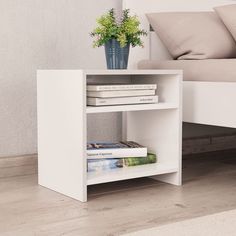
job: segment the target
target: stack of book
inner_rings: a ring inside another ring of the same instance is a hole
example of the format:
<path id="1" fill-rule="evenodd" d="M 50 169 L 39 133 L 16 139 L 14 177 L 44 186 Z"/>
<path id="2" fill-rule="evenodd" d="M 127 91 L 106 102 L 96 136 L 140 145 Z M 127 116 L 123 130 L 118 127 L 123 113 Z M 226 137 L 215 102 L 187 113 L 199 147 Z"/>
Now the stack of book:
<path id="1" fill-rule="evenodd" d="M 118 105 L 141 104 L 158 103 L 158 97 L 156 94 L 157 84 L 119 84 L 101 85 L 91 84 L 87 86 L 87 105 L 92 106 L 101 106 Z"/>
<path id="2" fill-rule="evenodd" d="M 135 142 L 129 141 L 128 142 L 108 143 L 87 143 L 87 172 L 95 172 L 108 170 L 126 167 L 141 165 L 155 163 L 157 162 L 157 158 L 155 154 L 148 153 L 147 148 Z"/>

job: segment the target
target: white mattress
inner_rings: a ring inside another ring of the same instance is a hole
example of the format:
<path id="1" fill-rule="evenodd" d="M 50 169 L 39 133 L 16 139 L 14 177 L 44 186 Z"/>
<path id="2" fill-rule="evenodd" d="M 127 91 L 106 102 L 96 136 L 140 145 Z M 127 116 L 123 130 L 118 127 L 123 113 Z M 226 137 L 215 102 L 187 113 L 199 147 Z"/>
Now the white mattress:
<path id="1" fill-rule="evenodd" d="M 182 69 L 184 74 L 184 81 L 206 81 L 211 82 L 209 81 L 216 82 L 236 82 L 236 59 L 209 59 L 207 60 L 172 60 L 160 61 L 148 60 L 140 61 L 138 65 L 138 69 Z"/>

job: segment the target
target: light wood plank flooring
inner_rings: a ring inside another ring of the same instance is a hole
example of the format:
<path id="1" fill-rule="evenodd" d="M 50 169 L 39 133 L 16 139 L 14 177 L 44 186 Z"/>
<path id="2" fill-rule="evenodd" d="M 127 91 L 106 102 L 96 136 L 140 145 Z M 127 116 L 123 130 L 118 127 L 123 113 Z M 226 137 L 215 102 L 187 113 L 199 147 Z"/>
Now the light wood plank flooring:
<path id="1" fill-rule="evenodd" d="M 196 217 L 229 210 L 236 209 L 236 151 L 228 151 L 209 154 L 205 154 L 189 156 L 184 162 L 184 185 L 180 187 L 165 184 L 146 178 L 89 187 L 89 199 L 88 203 L 81 203 L 37 185 L 37 177 L 33 175 L 0 179 L 0 236 L 34 236 L 55 236 L 59 235 L 78 236 L 103 236 L 120 235 L 125 233 L 192 218 Z"/>

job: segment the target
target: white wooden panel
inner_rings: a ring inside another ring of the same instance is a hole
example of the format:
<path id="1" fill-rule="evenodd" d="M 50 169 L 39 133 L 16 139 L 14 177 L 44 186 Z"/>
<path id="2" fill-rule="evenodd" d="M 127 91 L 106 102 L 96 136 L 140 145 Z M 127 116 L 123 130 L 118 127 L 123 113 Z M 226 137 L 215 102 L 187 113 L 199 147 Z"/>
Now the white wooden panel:
<path id="1" fill-rule="evenodd" d="M 123 180 L 137 178 L 144 177 L 148 177 L 156 175 L 160 175 L 168 173 L 175 173 L 179 171 L 179 169 L 175 164 L 171 163 L 157 163 L 155 164 L 150 164 L 138 166 L 129 167 L 116 169 L 108 171 L 100 172 L 97 173 L 95 172 L 88 173 L 88 179 L 87 184 L 90 185 Z"/>
<path id="2" fill-rule="evenodd" d="M 59 70 L 49 70 L 45 71 L 41 70 L 38 73 L 37 83 L 38 101 L 38 152 L 39 184 L 81 201 L 87 201 L 86 188 L 86 141 L 86 114 L 85 110 L 86 106 L 85 89 L 85 79 L 82 71 L 78 70 L 69 71 Z"/>
<path id="3" fill-rule="evenodd" d="M 157 77 L 159 76 L 146 77 L 147 82 L 152 83 L 156 82 L 158 85 L 158 93 L 161 92 L 161 99 L 165 101 L 174 100 L 177 105 L 176 109 L 144 111 L 131 112 L 127 112 L 125 119 L 126 136 L 127 140 L 134 140 L 148 147 L 148 150 L 157 154 L 159 164 L 163 165 L 171 163 L 175 166 L 177 170 L 175 174 L 168 174 L 160 176 L 155 176 L 154 178 L 161 181 L 177 185 L 181 185 L 181 166 L 182 152 L 181 154 L 182 146 L 182 82 L 182 76 L 179 75 L 174 76 L 169 76 Z M 139 83 L 142 78 L 137 78 Z"/>
<path id="4" fill-rule="evenodd" d="M 121 70 L 117 69 L 119 70 L 86 70 L 83 72 L 89 76 L 94 75 L 97 79 L 100 78 L 101 75 L 109 75 L 114 78 L 114 76 L 118 75 L 122 75 L 123 78 L 124 76 L 125 75 L 163 75 L 174 75 L 181 74 L 182 72 L 182 70 L 167 70 L 169 69 L 164 70 L 160 69 L 162 70 L 137 70 L 133 69 L 125 70 Z M 109 76 L 108 78 L 110 78 Z M 97 82 L 99 82 L 98 80 Z"/>
<path id="5" fill-rule="evenodd" d="M 226 82 L 202 82 L 184 81 L 184 97 L 183 108 L 184 112 L 183 117 L 185 122 L 189 122 L 202 124 L 206 124 L 220 126 L 231 127 L 236 128 L 236 111 L 235 107 L 236 97 L 236 83 Z"/>
<path id="6" fill-rule="evenodd" d="M 174 184 L 181 184 L 181 166 L 182 106 L 181 97 L 182 93 L 181 89 L 182 75 L 182 71 L 166 70 L 111 70 L 91 71 L 73 70 L 69 71 L 61 70 L 42 70 L 38 72 L 38 122 L 39 184 L 48 188 L 54 190 L 83 202 L 87 201 L 87 185 L 121 180 L 146 176 L 154 176 L 159 179 L 158 175 L 162 181 Z M 113 171 L 105 171 L 101 173 L 87 173 L 86 158 L 87 127 L 86 118 L 86 113 L 115 112 L 128 112 L 127 124 L 125 123 L 123 128 L 127 127 L 127 137 L 148 146 L 151 151 L 158 153 L 159 161 L 157 164 L 136 167 Z M 121 78 L 130 82 L 147 83 L 147 82 L 158 83 L 158 92 L 162 101 L 160 104 L 150 104 L 123 106 L 91 107 L 86 107 L 86 80 L 91 78 L 95 81 L 100 81 L 102 75 L 104 80 L 112 77 L 113 81 Z"/>
<path id="7" fill-rule="evenodd" d="M 119 105 L 113 106 L 104 106 L 98 107 L 88 106 L 86 110 L 86 111 L 88 114 L 93 113 L 99 113 L 118 112 L 131 111 L 150 110 L 155 110 L 170 109 L 174 109 L 178 107 L 176 103 L 172 102 L 161 102 L 157 104 L 147 104 L 141 105 L 143 104 L 133 105 L 127 105 L 117 106 Z"/>

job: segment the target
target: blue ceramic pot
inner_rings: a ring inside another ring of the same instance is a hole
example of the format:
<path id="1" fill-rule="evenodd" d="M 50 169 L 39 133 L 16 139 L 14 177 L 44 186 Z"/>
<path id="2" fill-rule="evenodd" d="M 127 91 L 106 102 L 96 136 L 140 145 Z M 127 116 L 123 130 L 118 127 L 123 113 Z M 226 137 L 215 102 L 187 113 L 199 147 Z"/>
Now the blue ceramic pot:
<path id="1" fill-rule="evenodd" d="M 130 44 L 128 44 L 124 47 L 121 47 L 119 42 L 115 39 L 110 39 L 105 45 L 105 50 L 107 66 L 108 69 L 127 69 L 129 54 Z"/>

